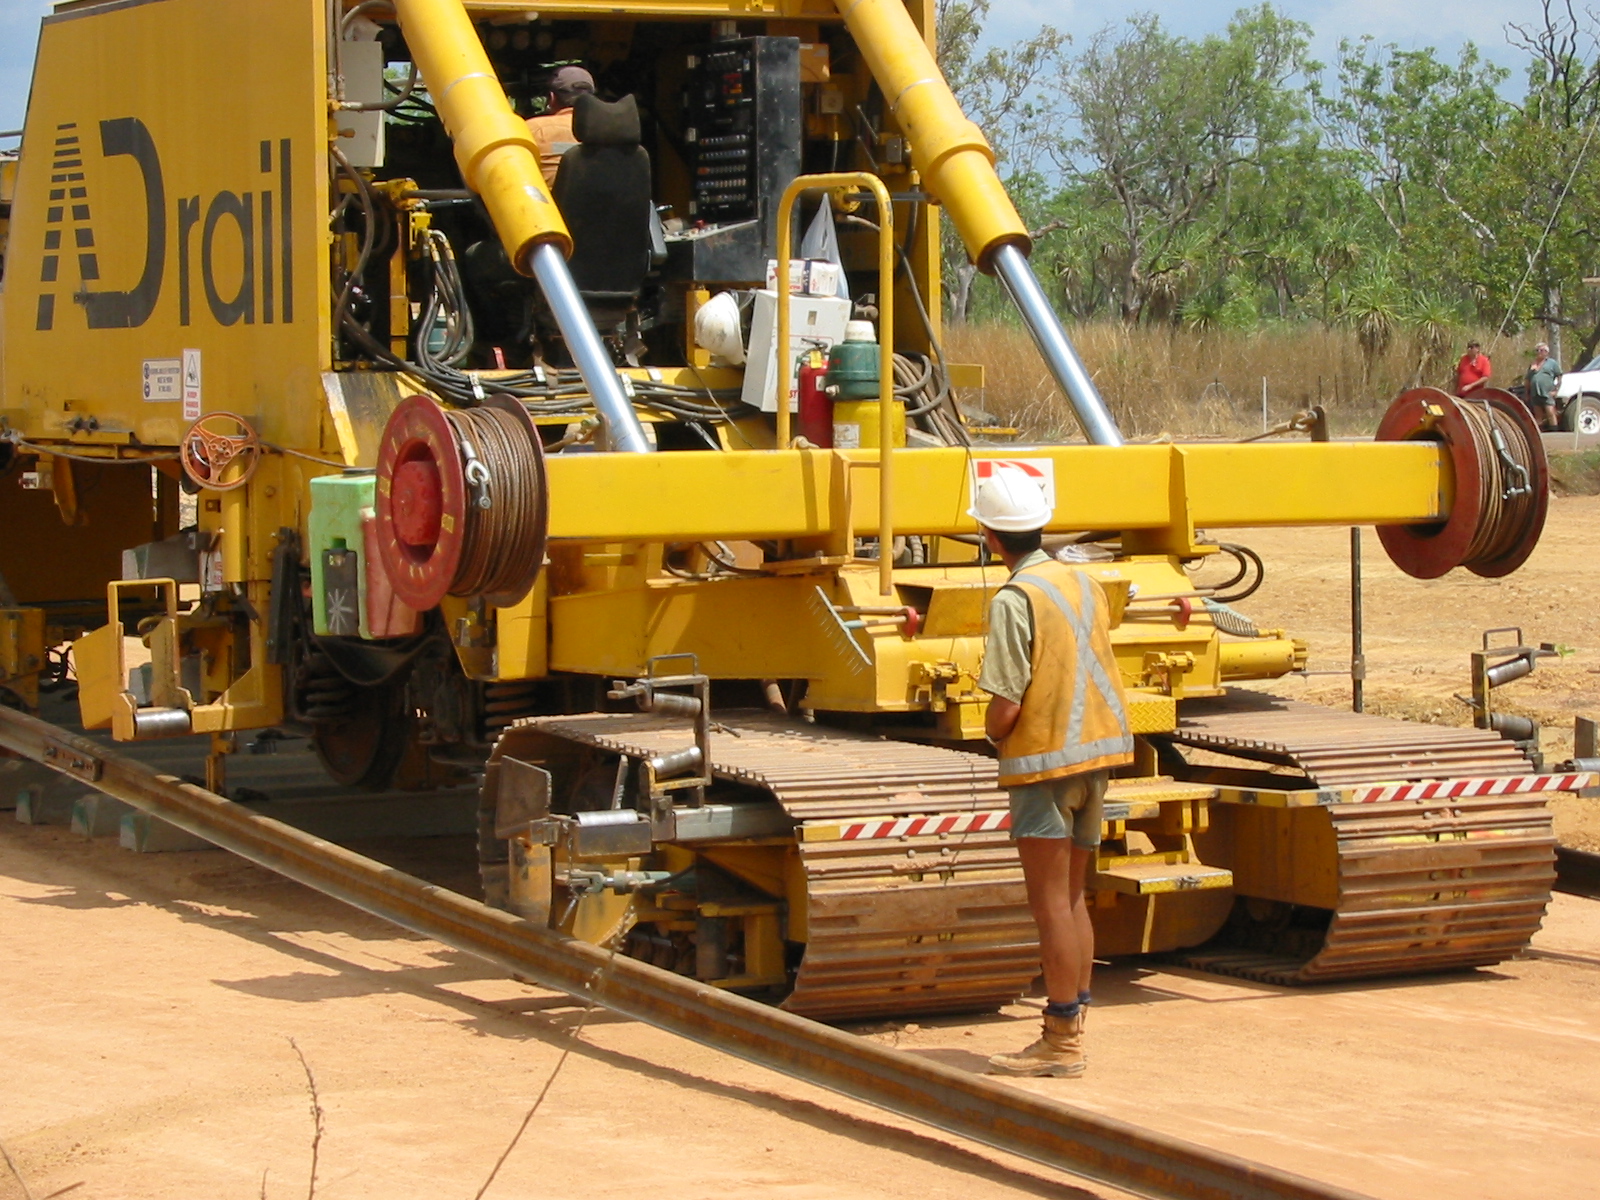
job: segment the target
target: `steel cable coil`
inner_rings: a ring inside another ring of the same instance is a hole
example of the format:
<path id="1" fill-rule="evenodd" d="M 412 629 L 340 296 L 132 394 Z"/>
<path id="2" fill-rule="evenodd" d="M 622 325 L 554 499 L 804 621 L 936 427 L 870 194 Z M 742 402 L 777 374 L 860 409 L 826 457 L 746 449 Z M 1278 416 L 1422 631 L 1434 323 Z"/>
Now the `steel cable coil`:
<path id="1" fill-rule="evenodd" d="M 468 459 L 467 476 L 471 491 L 466 509 L 462 557 L 449 593 L 459 596 L 495 595 L 514 592 L 537 573 L 544 550 L 543 479 L 527 451 L 528 438 L 513 413 L 500 407 L 484 407 L 446 412 Z M 470 461 L 474 455 L 481 471 Z"/>
<path id="2" fill-rule="evenodd" d="M 502 609 L 520 601 L 533 586 L 543 562 L 547 525 L 548 493 L 541 439 L 524 405 L 513 397 L 496 394 L 472 409 L 447 409 L 431 398 L 417 394 L 398 405 L 385 426 L 377 469 L 376 514 L 383 565 L 397 597 L 418 612 L 435 608 L 447 595 L 481 598 Z"/>
<path id="3" fill-rule="evenodd" d="M 1513 416 L 1493 404 L 1463 401 L 1458 405 L 1471 432 L 1480 462 L 1487 464 L 1478 481 L 1482 508 L 1479 522 L 1462 564 L 1469 568 L 1496 561 L 1511 551 L 1529 528 L 1537 503 L 1533 481 L 1532 450 Z"/>
<path id="4" fill-rule="evenodd" d="M 1446 479 L 1454 488 L 1436 521 L 1404 525 L 1379 525 L 1378 535 L 1391 560 L 1414 578 L 1439 578 L 1460 565 L 1483 577 L 1504 577 L 1522 564 L 1538 542 L 1548 510 L 1549 476 L 1541 435 L 1528 410 L 1512 395 L 1492 388 L 1469 400 L 1452 397 L 1435 388 L 1416 388 L 1398 396 L 1385 415 L 1377 433 L 1378 441 L 1431 442 L 1439 447 Z"/>

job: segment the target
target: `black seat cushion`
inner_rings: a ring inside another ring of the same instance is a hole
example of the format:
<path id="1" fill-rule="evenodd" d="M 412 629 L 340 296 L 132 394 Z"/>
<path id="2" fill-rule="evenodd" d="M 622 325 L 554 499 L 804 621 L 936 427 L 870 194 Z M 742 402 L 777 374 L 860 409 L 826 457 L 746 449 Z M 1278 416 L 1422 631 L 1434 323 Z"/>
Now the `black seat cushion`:
<path id="1" fill-rule="evenodd" d="M 620 296 L 637 297 L 650 268 L 652 187 L 650 154 L 640 145 L 640 122 L 636 102 L 631 95 L 611 104 L 591 94 L 582 94 L 575 104 L 574 131 L 581 143 L 564 152 L 552 193 L 572 236 L 575 250 L 568 264 L 579 292 L 602 294 L 608 307 Z"/>

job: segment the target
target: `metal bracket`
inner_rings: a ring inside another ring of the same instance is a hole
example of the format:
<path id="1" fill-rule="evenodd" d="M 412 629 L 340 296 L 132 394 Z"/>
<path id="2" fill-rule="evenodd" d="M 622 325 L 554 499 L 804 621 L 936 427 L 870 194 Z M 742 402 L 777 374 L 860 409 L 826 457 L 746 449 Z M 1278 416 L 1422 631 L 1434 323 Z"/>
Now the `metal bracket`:
<path id="1" fill-rule="evenodd" d="M 617 679 L 608 695 L 612 700 L 634 699 L 640 711 L 689 718 L 694 722 L 694 746 L 641 760 L 641 794 L 650 798 L 652 820 L 665 824 L 672 808 L 667 793 L 688 790 L 695 808 L 704 804 L 706 788 L 712 783 L 710 740 L 710 678 L 698 672 L 698 661 L 694 654 L 682 653 L 655 656 L 646 661 L 646 676 L 631 683 Z M 676 660 L 688 660 L 690 672 L 679 674 L 657 674 L 660 664 Z M 691 695 L 684 695 L 681 689 L 692 689 Z"/>
<path id="2" fill-rule="evenodd" d="M 1476 728 L 1496 731 L 1517 745 L 1538 767 L 1543 761 L 1539 746 L 1540 732 L 1539 725 L 1530 718 L 1494 711 L 1492 696 L 1494 690 L 1532 673 L 1539 659 L 1560 656 L 1553 644 L 1526 645 L 1521 627 L 1499 627 L 1482 632 L 1481 649 L 1471 653 L 1472 695 L 1455 697 L 1472 709 Z M 1513 634 L 1512 642 L 1495 644 L 1494 637 L 1500 634 Z"/>
<path id="3" fill-rule="evenodd" d="M 65 741 L 51 738 L 44 741 L 42 748 L 42 760 L 54 769 L 90 783 L 100 780 L 105 764 L 97 757 L 84 751 Z"/>

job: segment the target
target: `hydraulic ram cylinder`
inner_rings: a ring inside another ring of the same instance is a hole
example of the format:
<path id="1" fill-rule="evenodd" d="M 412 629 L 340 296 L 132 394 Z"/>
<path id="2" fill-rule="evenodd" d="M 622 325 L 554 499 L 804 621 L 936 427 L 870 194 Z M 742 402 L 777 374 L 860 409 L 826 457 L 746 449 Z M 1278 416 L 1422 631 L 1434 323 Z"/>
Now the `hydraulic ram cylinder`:
<path id="1" fill-rule="evenodd" d="M 483 199 L 510 261 L 519 272 L 536 277 L 605 425 L 607 448 L 638 453 L 653 449 L 573 282 L 565 261 L 572 248 L 571 236 L 544 182 L 533 140 L 525 122 L 514 113 L 461 0 L 394 0 L 395 11 L 420 74 L 452 142 L 464 182 Z"/>

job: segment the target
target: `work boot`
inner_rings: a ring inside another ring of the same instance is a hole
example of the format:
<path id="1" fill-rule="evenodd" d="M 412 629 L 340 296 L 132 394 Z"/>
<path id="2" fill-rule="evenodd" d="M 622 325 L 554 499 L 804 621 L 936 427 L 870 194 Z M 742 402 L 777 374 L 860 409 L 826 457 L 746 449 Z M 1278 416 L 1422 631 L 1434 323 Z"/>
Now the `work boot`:
<path id="1" fill-rule="evenodd" d="M 1083 1014 L 1081 1008 L 1073 1017 L 1043 1016 L 1042 1037 L 1017 1055 L 999 1054 L 989 1058 L 990 1073 L 1029 1076 L 1074 1077 L 1086 1070 L 1086 1057 L 1082 1048 Z"/>

